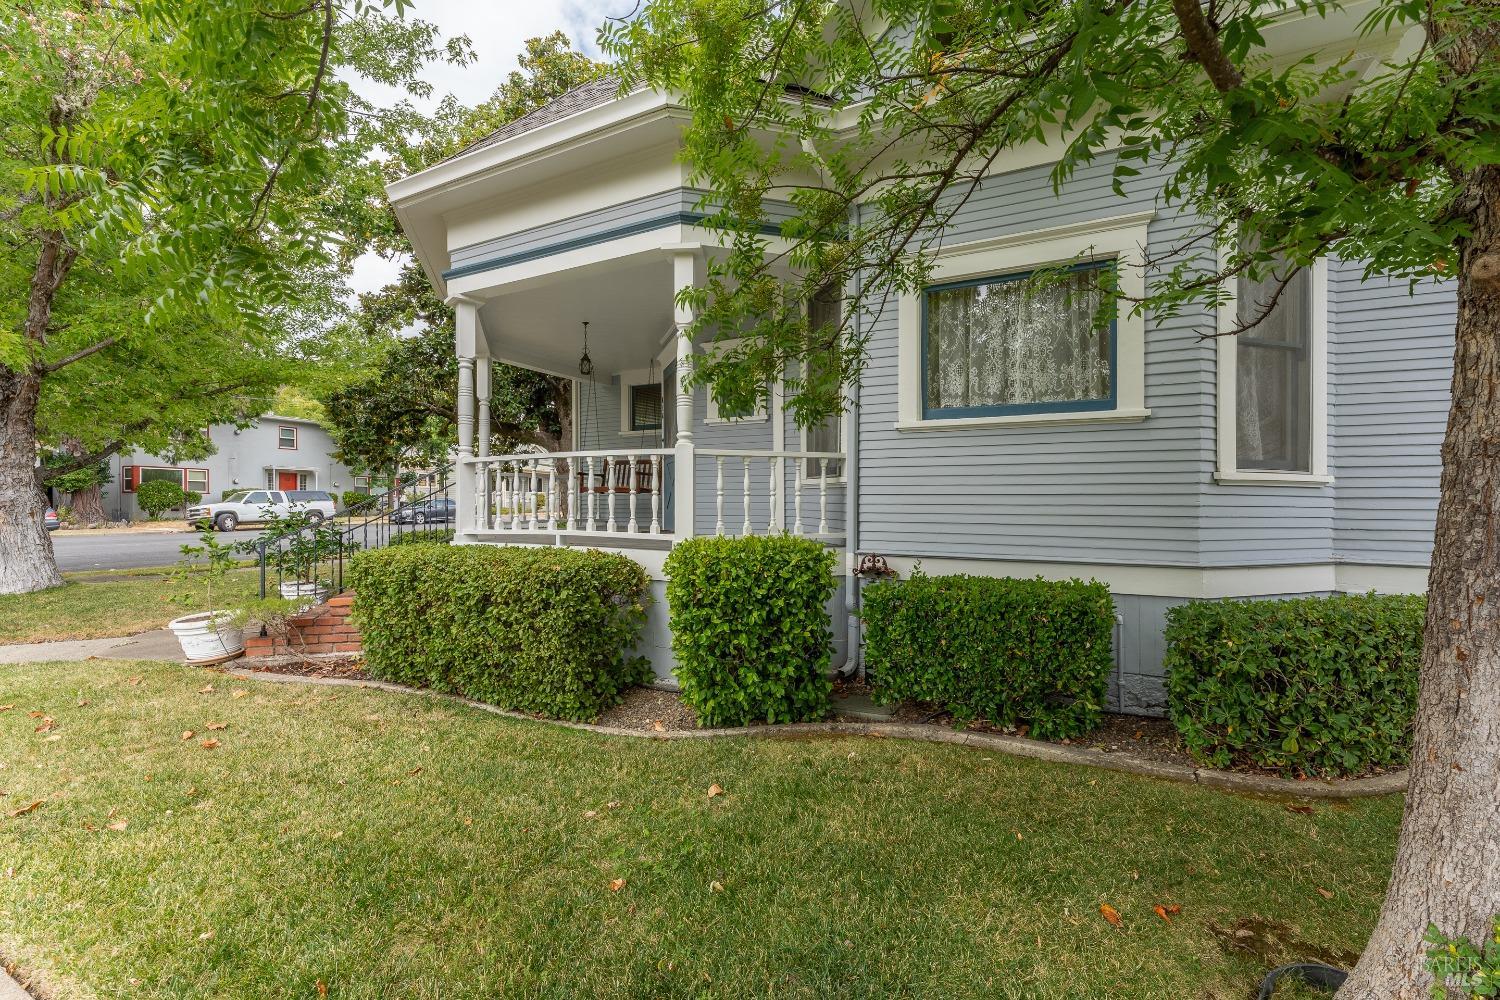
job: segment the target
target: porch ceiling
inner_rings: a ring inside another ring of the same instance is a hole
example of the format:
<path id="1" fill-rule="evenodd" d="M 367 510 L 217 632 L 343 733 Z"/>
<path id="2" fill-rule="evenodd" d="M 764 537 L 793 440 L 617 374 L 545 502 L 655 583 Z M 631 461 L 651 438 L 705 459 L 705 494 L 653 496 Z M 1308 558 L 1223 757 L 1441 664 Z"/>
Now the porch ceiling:
<path id="1" fill-rule="evenodd" d="M 578 377 L 578 361 L 582 347 L 582 322 L 589 321 L 589 351 L 595 365 L 595 378 L 606 382 L 616 372 L 649 367 L 673 322 L 673 282 L 671 261 L 664 256 L 620 260 L 558 274 L 551 280 L 504 291 L 485 302 L 478 314 L 493 359 L 559 375 Z"/>

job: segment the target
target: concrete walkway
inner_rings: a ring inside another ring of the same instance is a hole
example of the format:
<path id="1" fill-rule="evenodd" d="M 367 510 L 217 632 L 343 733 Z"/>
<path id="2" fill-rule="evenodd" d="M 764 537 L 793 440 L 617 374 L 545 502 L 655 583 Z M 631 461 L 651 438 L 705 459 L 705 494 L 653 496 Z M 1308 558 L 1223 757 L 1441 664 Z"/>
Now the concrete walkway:
<path id="1" fill-rule="evenodd" d="M 79 661 L 96 658 L 143 660 L 160 660 L 185 662 L 180 645 L 169 629 L 158 629 L 131 636 L 82 640 L 73 640 L 7 645 L 0 645 L 0 663 L 19 663 L 61 661 Z"/>

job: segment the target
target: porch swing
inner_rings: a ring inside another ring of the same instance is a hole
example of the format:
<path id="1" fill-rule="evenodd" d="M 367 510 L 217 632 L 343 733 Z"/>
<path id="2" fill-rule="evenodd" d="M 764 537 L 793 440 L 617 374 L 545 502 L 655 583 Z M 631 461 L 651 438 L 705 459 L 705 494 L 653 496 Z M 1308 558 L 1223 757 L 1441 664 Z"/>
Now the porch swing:
<path id="1" fill-rule="evenodd" d="M 594 473 L 591 482 L 588 471 L 579 470 L 576 475 L 580 493 L 606 494 L 610 493 L 626 495 L 653 492 L 656 461 L 650 457 L 637 457 L 633 463 L 606 460 L 605 470 Z M 595 368 L 588 352 L 587 337 L 589 322 L 583 321 L 583 350 L 579 363 L 580 375 L 591 376 Z M 656 361 L 653 356 L 650 366 L 651 383 L 658 385 L 658 394 L 656 400 L 656 420 L 658 427 L 662 426 L 662 399 L 656 377 Z M 597 424 L 598 408 L 594 401 L 594 385 L 591 378 L 588 384 L 590 411 L 595 421 L 595 441 L 600 437 Z M 640 432 L 642 449 L 653 447 L 645 440 L 649 430 L 643 428 Z M 635 406 L 637 401 L 632 398 L 621 401 L 623 405 Z"/>

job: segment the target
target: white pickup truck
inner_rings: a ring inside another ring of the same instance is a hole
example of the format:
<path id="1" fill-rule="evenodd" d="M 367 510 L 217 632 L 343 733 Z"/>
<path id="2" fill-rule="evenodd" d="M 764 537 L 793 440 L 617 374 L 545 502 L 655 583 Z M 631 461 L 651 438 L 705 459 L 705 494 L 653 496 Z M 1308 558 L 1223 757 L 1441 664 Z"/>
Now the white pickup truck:
<path id="1" fill-rule="evenodd" d="M 275 490 L 252 490 L 235 496 L 234 499 L 200 503 L 187 509 L 187 520 L 193 524 L 211 524 L 221 532 L 232 532 L 241 524 L 262 523 L 274 517 L 287 517 L 294 513 L 306 512 L 315 522 L 335 515 L 336 507 L 332 495 L 325 491 L 311 490 L 279 491 Z"/>

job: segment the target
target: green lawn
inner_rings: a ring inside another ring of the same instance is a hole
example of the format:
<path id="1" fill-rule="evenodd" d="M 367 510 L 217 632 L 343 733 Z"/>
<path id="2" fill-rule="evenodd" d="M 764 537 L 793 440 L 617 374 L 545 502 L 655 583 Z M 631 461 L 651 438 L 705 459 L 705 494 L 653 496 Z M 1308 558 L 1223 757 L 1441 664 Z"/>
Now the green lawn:
<path id="1" fill-rule="evenodd" d="M 59 997 L 317 997 L 320 980 L 331 997 L 1176 997 L 1244 999 L 1270 964 L 1317 955 L 1350 961 L 1372 925 L 1392 856 L 1401 805 L 1397 797 L 1291 810 L 1288 803 L 948 746 L 857 738 L 659 743 L 606 737 L 510 719 L 431 699 L 355 689 L 270 685 L 169 664 L 0 665 L 0 786 L 5 813 L 41 800 L 35 811 L 0 820 L 0 956 L 43 975 Z M 1151 912 L 1155 904 L 1182 907 L 1170 926 Z M 1099 916 L 1104 902 L 1123 915 L 1118 929 Z"/>
<path id="2" fill-rule="evenodd" d="M 109 582 L 69 582 L 63 587 L 27 594 L 0 596 L 0 644 L 122 636 L 164 626 L 170 620 L 197 610 L 208 610 L 204 577 L 196 573 L 188 585 L 166 578 L 167 569 L 111 573 Z M 258 573 L 249 570 L 232 572 L 226 582 L 214 587 L 213 607 L 223 608 L 255 595 L 258 589 Z M 173 597 L 187 592 L 192 598 L 185 603 L 174 603 Z M 97 580 L 101 573 L 71 574 Z"/>

